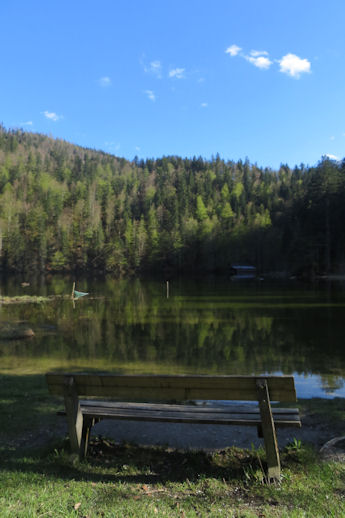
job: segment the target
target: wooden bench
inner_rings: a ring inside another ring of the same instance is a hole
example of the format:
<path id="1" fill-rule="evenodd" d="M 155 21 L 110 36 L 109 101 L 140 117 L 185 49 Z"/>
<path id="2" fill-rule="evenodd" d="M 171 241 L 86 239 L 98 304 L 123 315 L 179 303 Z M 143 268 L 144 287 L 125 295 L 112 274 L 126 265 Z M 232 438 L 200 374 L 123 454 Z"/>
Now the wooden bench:
<path id="1" fill-rule="evenodd" d="M 275 427 L 301 427 L 298 408 L 271 408 L 271 401 L 288 402 L 296 402 L 296 395 L 293 376 L 239 376 L 135 375 L 91 374 L 84 373 L 72 374 L 47 373 L 46 378 L 50 394 L 64 396 L 71 450 L 82 456 L 86 456 L 91 427 L 102 419 L 112 419 L 159 422 L 256 426 L 260 437 L 264 438 L 269 478 L 278 478 L 280 474 L 280 462 Z M 258 405 L 223 404 L 226 401 L 257 401 Z M 190 401 L 218 401 L 217 404 L 199 405 Z M 79 396 L 95 398 L 112 398 L 117 400 L 95 399 L 79 400 Z M 176 402 L 190 402 L 186 404 L 170 404 Z"/>

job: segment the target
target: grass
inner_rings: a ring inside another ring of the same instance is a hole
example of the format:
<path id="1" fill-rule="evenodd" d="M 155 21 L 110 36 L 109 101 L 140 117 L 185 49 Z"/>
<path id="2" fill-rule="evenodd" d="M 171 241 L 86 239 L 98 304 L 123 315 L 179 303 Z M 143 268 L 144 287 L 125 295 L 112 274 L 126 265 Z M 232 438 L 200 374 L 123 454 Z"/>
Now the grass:
<path id="1" fill-rule="evenodd" d="M 46 302 L 48 302 L 54 300 L 55 296 L 44 297 L 42 296 L 36 296 L 25 295 L 21 296 L 16 296 L 10 297 L 8 296 L 0 297 L 0 303 L 5 305 L 12 304 L 20 304 L 33 303 L 40 304 Z"/>
<path id="2" fill-rule="evenodd" d="M 345 402 L 343 398 L 337 398 L 331 399 L 322 399 L 316 398 L 308 400 L 301 400 L 298 405 L 301 412 L 314 417 L 321 423 L 325 423 L 331 424 L 335 427 L 340 426 L 345 434 Z"/>
<path id="3" fill-rule="evenodd" d="M 240 518 L 265 517 L 345 517 L 345 465 L 337 462 L 322 462 L 314 448 L 295 440 L 281 454 L 283 476 L 279 484 L 266 484 L 263 468 L 265 462 L 263 450 L 229 448 L 215 452 L 184 452 L 162 447 L 141 447 L 131 444 L 117 445 L 103 438 L 93 439 L 87 460 L 80 461 L 68 452 L 68 443 L 55 428 L 59 420 L 54 413 L 61 403 L 47 394 L 44 377 L 40 375 L 12 376 L 3 374 L 0 378 L 0 412 L 2 424 L 0 434 L 0 517 L 151 517 L 157 516 L 178 517 L 222 516 Z M 325 401 L 303 402 L 303 411 L 318 413 L 320 420 L 330 416 L 340 427 L 344 424 L 345 408 L 343 399 L 334 402 Z"/>
<path id="4" fill-rule="evenodd" d="M 259 462 L 262 452 L 230 448 L 218 453 L 193 452 L 185 453 L 159 448 L 141 448 L 131 445 L 113 446 L 109 441 L 94 441 L 89 459 L 82 462 L 70 456 L 61 443 L 55 449 L 28 453 L 8 452 L 3 459 L 0 477 L 1 486 L 0 503 L 1 516 L 7 517 L 70 516 L 107 517 L 156 516 L 177 516 L 194 517 L 198 516 L 275 517 L 338 517 L 345 516 L 345 470 L 343 465 L 335 463 L 321 463 L 314 452 L 309 448 L 303 446 L 297 450 L 289 449 L 282 454 L 283 476 L 281 483 L 276 485 L 265 484 Z"/>

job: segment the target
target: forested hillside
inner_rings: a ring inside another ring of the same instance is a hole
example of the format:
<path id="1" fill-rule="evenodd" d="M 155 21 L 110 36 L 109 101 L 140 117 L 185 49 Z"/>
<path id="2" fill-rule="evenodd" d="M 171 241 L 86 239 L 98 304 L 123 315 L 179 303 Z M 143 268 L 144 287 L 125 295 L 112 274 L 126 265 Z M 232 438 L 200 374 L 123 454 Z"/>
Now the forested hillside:
<path id="1" fill-rule="evenodd" d="M 218 156 L 209 161 L 199 158 L 188 159 L 172 156 L 154 159 L 128 161 L 105 153 L 83 148 L 38 134 L 6 129 L 0 125 L 0 264 L 3 271 L 85 271 L 110 272 L 118 275 L 145 272 L 227 272 L 231 264 L 242 262 L 255 265 L 262 272 L 278 270 L 311 275 L 328 272 L 345 270 L 345 160 L 340 164 L 324 157 L 316 167 L 307 168 L 302 165 L 292 170 L 283 164 L 278 171 L 260 168 L 248 162 L 225 162 Z"/>

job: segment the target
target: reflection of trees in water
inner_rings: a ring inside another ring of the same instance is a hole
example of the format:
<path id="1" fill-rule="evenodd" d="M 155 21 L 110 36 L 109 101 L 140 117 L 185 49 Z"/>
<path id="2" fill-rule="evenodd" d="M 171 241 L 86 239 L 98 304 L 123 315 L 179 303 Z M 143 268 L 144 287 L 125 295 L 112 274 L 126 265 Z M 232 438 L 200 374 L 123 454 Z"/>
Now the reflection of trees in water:
<path id="1" fill-rule="evenodd" d="M 287 372 L 338 373 L 345 365 L 345 353 L 342 346 L 344 327 L 341 308 L 326 312 L 322 309 L 306 307 L 302 308 L 265 306 L 266 296 L 246 309 L 244 293 L 240 296 L 205 296 L 201 291 L 200 296 L 183 296 L 178 294 L 167 299 L 163 284 L 125 280 L 119 281 L 109 281 L 84 287 L 95 294 L 95 298 L 78 301 L 74 310 L 70 300 L 57 300 L 49 304 L 3 307 L 1 313 L 1 320 L 27 320 L 34 329 L 37 336 L 31 341 L 0 345 L 0 354 L 5 354 L 10 346 L 14 355 L 48 356 L 66 359 L 83 358 L 90 361 L 91 368 L 93 358 L 104 359 L 104 368 L 128 362 L 180 365 L 187 371 L 201 371 L 232 373 L 253 373 L 279 371 Z M 332 386 L 338 380 L 325 378 L 326 386 Z M 256 298 L 251 292 L 251 303 Z"/>
<path id="2" fill-rule="evenodd" d="M 323 389 L 326 393 L 332 394 L 335 391 L 341 389 L 344 385 L 344 378 L 340 376 L 329 374 L 322 374 L 320 375 L 321 381 L 321 385 Z"/>

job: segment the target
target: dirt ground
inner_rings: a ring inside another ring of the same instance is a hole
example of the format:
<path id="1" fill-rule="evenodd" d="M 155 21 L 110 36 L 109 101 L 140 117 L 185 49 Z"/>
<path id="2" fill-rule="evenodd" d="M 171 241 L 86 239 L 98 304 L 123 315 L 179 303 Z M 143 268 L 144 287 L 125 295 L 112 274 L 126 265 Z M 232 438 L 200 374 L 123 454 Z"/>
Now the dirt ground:
<path id="1" fill-rule="evenodd" d="M 263 439 L 258 438 L 256 427 L 186 424 L 119 421 L 103 421 L 94 427 L 93 434 L 98 434 L 110 438 L 118 442 L 127 441 L 142 445 L 160 445 L 183 449 L 218 449 L 233 446 L 244 448 L 258 447 L 263 443 Z M 341 431 L 329 426 L 326 422 L 320 422 L 316 416 L 302 416 L 302 428 L 283 428 L 277 430 L 278 447 L 282 448 L 295 438 L 305 443 L 312 443 L 318 450 L 328 441 L 339 435 Z"/>
<path id="2" fill-rule="evenodd" d="M 142 422 L 128 421 L 104 420 L 92 429 L 91 438 L 97 436 L 110 439 L 117 443 L 128 442 L 140 445 L 159 445 L 178 449 L 193 450 L 208 450 L 221 449 L 231 446 L 243 448 L 259 447 L 263 443 L 263 439 L 258 438 L 256 427 L 249 427 L 218 425 L 208 425 Z M 336 458 L 345 462 L 345 430 L 342 424 L 333 425 L 323 416 L 316 414 L 301 414 L 302 428 L 287 428 L 277 429 L 277 437 L 280 450 L 294 439 L 300 440 L 304 443 L 313 445 L 318 451 L 322 450 L 322 455 L 325 459 Z M 43 446 L 55 439 L 60 439 L 66 436 L 67 430 L 66 422 L 64 416 L 57 416 L 55 424 L 49 427 L 13 440 L 8 445 L 21 448 Z M 335 438 L 343 438 L 337 442 Z"/>
<path id="3" fill-rule="evenodd" d="M 92 437 L 99 436 L 111 439 L 117 443 L 130 442 L 140 445 L 160 445 L 180 449 L 203 449 L 207 450 L 220 449 L 231 446 L 244 448 L 259 447 L 264 441 L 257 437 L 256 427 L 227 426 L 219 425 L 201 425 L 166 423 L 158 423 L 127 421 L 104 420 L 92 429 Z M 318 450 L 334 438 L 345 436 L 345 429 L 341 426 L 332 426 L 324 419 L 317 415 L 301 415 L 302 428 L 285 428 L 277 430 L 277 438 L 280 449 L 295 439 L 311 444 Z M 36 433 L 26 434 L 23 438 L 13 441 L 13 446 L 20 447 L 30 447 L 41 446 L 53 440 L 65 437 L 67 433 L 65 418 L 61 416 L 56 418 L 56 424 L 48 429 L 43 429 Z M 333 444 L 332 449 L 326 448 L 323 455 L 327 455 L 334 451 L 338 454 L 337 444 Z M 340 453 L 345 453 L 345 441 L 339 443 L 342 449 Z"/>

